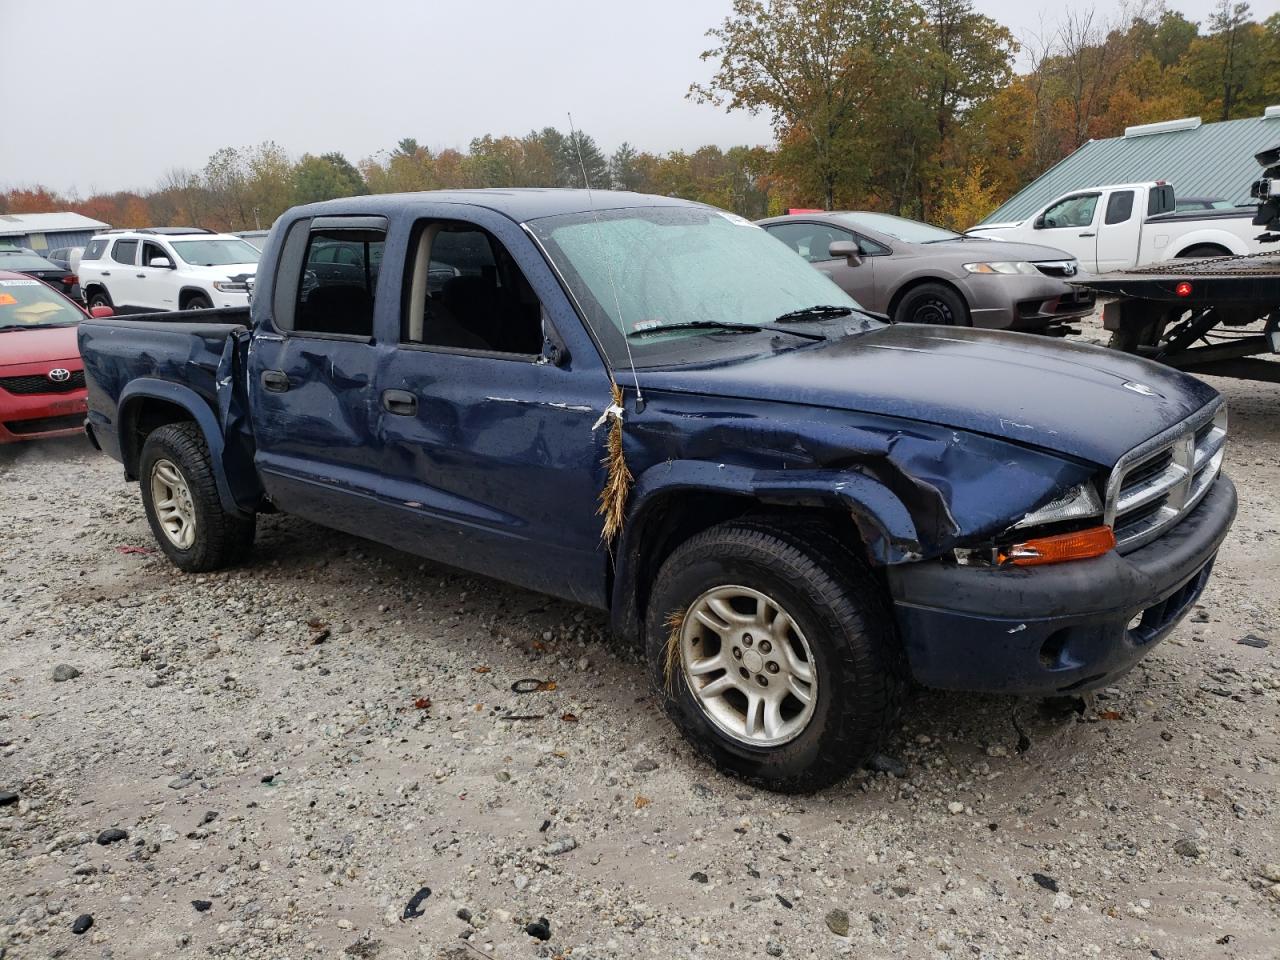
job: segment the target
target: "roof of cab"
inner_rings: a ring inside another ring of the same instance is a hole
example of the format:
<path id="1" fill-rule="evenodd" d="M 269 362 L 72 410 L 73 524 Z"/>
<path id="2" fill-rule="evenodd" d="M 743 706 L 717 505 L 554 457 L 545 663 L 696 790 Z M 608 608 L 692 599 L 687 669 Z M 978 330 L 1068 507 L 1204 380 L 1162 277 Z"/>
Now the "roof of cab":
<path id="1" fill-rule="evenodd" d="M 393 194 L 377 194 L 328 200 L 300 207 L 298 211 L 313 216 L 352 214 L 384 214 L 429 203 L 445 203 L 488 208 L 521 223 L 550 216 L 636 207 L 677 206 L 702 206 L 693 202 L 676 198 L 630 192 L 563 188 L 491 188 L 430 191 Z"/>

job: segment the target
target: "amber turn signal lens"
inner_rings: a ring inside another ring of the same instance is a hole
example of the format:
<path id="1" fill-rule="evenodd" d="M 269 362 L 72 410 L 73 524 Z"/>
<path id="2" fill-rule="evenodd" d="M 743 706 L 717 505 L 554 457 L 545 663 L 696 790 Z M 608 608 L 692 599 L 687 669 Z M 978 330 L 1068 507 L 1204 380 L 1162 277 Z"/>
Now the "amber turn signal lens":
<path id="1" fill-rule="evenodd" d="M 1116 541 L 1112 527 L 1104 525 L 1076 532 L 1032 539 L 1011 546 L 999 553 L 999 563 L 1023 566 L 1042 565 L 1101 556 L 1115 547 Z"/>

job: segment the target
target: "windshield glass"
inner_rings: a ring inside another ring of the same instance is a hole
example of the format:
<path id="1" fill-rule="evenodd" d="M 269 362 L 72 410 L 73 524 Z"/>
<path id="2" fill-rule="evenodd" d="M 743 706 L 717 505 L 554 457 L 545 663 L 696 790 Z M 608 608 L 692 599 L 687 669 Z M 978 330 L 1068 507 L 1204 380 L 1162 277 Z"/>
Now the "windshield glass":
<path id="1" fill-rule="evenodd" d="M 75 325 L 84 319 L 84 315 L 69 301 L 39 281 L 32 279 L 0 279 L 0 330 L 18 329 L 26 327 Z"/>
<path id="2" fill-rule="evenodd" d="M 613 365 L 627 364 L 627 335 L 636 365 L 666 364 L 756 354 L 770 350 L 777 331 L 728 331 L 715 325 L 767 325 L 783 314 L 819 305 L 844 306 L 856 311 L 857 303 L 794 252 L 745 219 L 705 207 L 671 205 L 560 215 L 528 223 L 565 279 Z M 661 332 L 684 323 L 698 326 Z M 783 336 L 788 347 L 803 341 Z"/>
<path id="3" fill-rule="evenodd" d="M 0 251 L 0 270 L 18 271 L 41 270 L 58 270 L 57 265 L 42 257 L 33 255 L 18 253 L 9 253 Z"/>
<path id="4" fill-rule="evenodd" d="M 844 215 L 843 219 L 856 226 L 861 225 L 867 229 L 880 232 L 899 240 L 910 243 L 926 243 L 958 239 L 961 235 L 945 229 L 917 221 L 882 213 L 860 212 Z"/>
<path id="5" fill-rule="evenodd" d="M 189 264 L 207 266 L 217 266 L 237 264 L 256 264 L 262 252 L 252 245 L 240 239 L 208 239 L 210 240 L 176 241 L 172 243 L 179 257 Z"/>

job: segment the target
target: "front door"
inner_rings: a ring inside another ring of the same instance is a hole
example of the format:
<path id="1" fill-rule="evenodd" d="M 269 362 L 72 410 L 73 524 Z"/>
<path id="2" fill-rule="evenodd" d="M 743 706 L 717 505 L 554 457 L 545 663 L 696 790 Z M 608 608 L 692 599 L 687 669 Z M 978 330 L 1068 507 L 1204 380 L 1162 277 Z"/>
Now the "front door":
<path id="1" fill-rule="evenodd" d="M 601 462 L 606 432 L 592 427 L 609 401 L 609 378 L 593 349 L 576 350 L 556 363 L 543 337 L 551 322 L 531 281 L 551 296 L 559 289 L 549 271 L 511 221 L 472 208 L 436 219 L 423 217 L 409 225 L 403 276 L 410 292 L 379 375 L 371 425 L 390 517 L 403 546 L 446 563 L 483 573 L 500 571 L 502 579 L 589 604 L 604 606 L 607 564 L 596 509 L 605 474 Z"/>
<path id="2" fill-rule="evenodd" d="M 864 258 L 858 266 L 850 266 L 845 258 L 832 258 L 829 252 L 830 245 L 835 242 L 856 240 L 854 233 L 823 222 L 799 220 L 770 224 L 765 227 L 767 232 L 787 245 L 833 281 L 865 308 L 875 310 L 874 265 Z"/>
<path id="3" fill-rule="evenodd" d="M 377 355 L 373 337 L 374 312 L 379 296 L 394 296 L 398 278 L 387 278 L 386 291 L 379 293 L 381 257 L 386 238 L 386 221 L 379 217 L 331 217 L 297 221 L 291 228 L 282 249 L 269 323 L 261 323 L 253 338 L 249 358 L 249 390 L 256 446 L 255 460 L 268 498 L 281 510 L 362 535 L 377 516 L 378 459 L 369 439 L 375 408 Z M 352 253 L 351 269 L 337 272 L 316 268 L 329 261 L 338 246 Z"/>
<path id="4" fill-rule="evenodd" d="M 138 305 L 154 310 L 175 310 L 179 307 L 173 281 L 174 270 L 170 267 L 154 267 L 150 264 L 157 259 L 163 259 L 173 263 L 170 253 L 157 243 L 150 241 L 142 241 L 140 263 L 136 272 Z"/>
<path id="5" fill-rule="evenodd" d="M 1094 272 L 1098 271 L 1097 241 L 1100 193 L 1094 192 L 1074 195 L 1060 200 L 1051 205 L 1035 223 L 1033 242 L 1065 251 L 1077 259 L 1084 270 Z"/>

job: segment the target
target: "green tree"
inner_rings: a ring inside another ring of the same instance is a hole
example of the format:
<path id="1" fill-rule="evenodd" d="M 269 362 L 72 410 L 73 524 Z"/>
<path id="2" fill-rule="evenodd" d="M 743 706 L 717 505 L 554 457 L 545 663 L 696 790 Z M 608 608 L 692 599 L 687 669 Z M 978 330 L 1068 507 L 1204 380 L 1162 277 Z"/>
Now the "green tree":
<path id="1" fill-rule="evenodd" d="M 1266 33 L 1262 27 L 1250 19 L 1249 3 L 1220 0 L 1208 21 L 1208 34 L 1197 39 L 1189 48 L 1185 58 L 1185 74 L 1187 81 L 1203 96 L 1206 110 L 1213 109 L 1222 121 L 1250 114 L 1265 106 L 1263 94 L 1267 84 L 1261 65 L 1264 55 Z"/>
<path id="2" fill-rule="evenodd" d="M 359 171 L 340 152 L 330 152 L 318 156 L 305 154 L 293 169 L 293 194 L 295 203 L 307 203 L 339 197 L 358 195 L 367 193 L 367 186 Z"/>
<path id="3" fill-rule="evenodd" d="M 623 141 L 609 159 L 609 171 L 610 181 L 614 189 L 633 191 L 645 190 L 645 177 L 640 162 L 640 154 L 629 142 Z"/>

